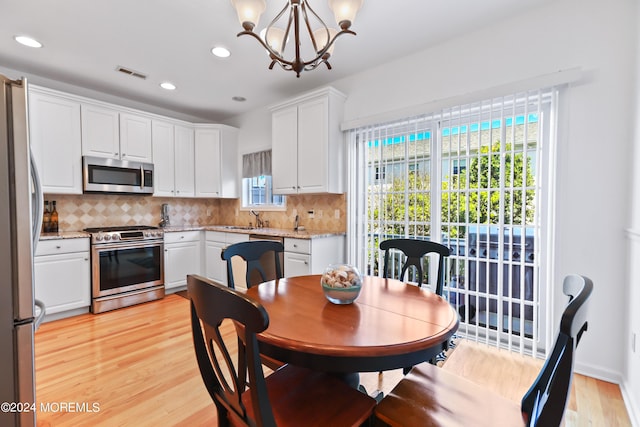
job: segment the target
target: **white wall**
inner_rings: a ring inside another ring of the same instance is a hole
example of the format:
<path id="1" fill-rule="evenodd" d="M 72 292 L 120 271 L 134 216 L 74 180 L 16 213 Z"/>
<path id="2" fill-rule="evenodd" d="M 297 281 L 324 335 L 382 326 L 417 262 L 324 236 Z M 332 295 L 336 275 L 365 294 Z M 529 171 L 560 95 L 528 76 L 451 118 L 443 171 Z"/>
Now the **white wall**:
<path id="1" fill-rule="evenodd" d="M 626 380 L 625 391 L 632 405 L 628 405 L 635 419 L 636 425 L 640 425 L 640 312 L 639 308 L 640 298 L 640 168 L 634 166 L 633 170 L 632 191 L 630 199 L 633 204 L 632 214 L 630 219 L 629 242 L 628 246 L 629 252 L 628 262 L 627 295 L 628 328 L 624 328 L 628 337 L 635 332 L 635 353 L 630 346 L 625 346 L 625 367 L 624 371 Z M 633 165 L 640 165 L 640 32 L 636 27 L 637 32 L 635 36 L 637 42 L 636 49 L 636 78 L 634 94 L 635 104 L 635 125 Z M 640 23 L 640 7 L 635 15 Z"/>
<path id="2" fill-rule="evenodd" d="M 629 337 L 623 328 L 629 318 L 626 291 L 627 264 L 625 231 L 630 225 L 631 150 L 632 146 L 636 43 L 636 2 L 631 0 L 563 0 L 504 23 L 445 43 L 425 51 L 333 83 L 334 87 L 348 95 L 344 120 L 349 121 L 473 92 L 569 68 L 582 67 L 585 77 L 569 89 L 558 154 L 556 264 L 555 292 L 561 296 L 561 279 L 567 274 L 576 272 L 592 278 L 596 287 L 591 302 L 590 324 L 577 355 L 577 370 L 617 382 L 621 382 Z M 236 124 L 248 135 L 269 134 L 270 128 L 246 130 L 255 122 L 265 124 L 265 120 L 255 120 L 260 115 L 269 115 L 264 109 L 253 113 L 250 120 L 240 117 Z M 556 313 L 566 300 L 557 298 Z M 250 143 L 241 136 L 241 145 Z"/>

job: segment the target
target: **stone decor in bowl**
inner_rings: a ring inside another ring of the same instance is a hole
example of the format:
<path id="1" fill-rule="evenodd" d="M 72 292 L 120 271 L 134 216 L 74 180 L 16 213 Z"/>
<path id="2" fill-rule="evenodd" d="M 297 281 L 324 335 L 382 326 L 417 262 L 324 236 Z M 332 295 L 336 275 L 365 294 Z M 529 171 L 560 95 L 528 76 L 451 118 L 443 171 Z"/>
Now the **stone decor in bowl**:
<path id="1" fill-rule="evenodd" d="M 351 304 L 358 296 L 362 286 L 362 279 L 356 267 L 346 264 L 332 264 L 326 268 L 321 278 L 321 284 L 325 297 L 331 302 L 335 304 Z"/>

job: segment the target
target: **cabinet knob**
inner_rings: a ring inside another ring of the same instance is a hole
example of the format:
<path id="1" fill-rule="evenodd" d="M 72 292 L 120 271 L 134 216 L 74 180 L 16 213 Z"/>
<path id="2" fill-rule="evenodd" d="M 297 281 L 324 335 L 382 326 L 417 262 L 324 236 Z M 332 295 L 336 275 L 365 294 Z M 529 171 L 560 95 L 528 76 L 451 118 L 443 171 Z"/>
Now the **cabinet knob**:
<path id="1" fill-rule="evenodd" d="M 305 263 L 303 264 L 308 265 L 308 262 L 306 261 L 303 262 Z"/>
<path id="2" fill-rule="evenodd" d="M 179 237 L 182 239 L 183 239 L 186 237 L 184 236 Z"/>
<path id="3" fill-rule="evenodd" d="M 116 152 L 115 151 L 114 156 L 118 156 L 119 154 L 120 153 Z"/>
<path id="4" fill-rule="evenodd" d="M 61 245 L 56 245 L 56 249 L 61 249 Z"/>
<path id="5" fill-rule="evenodd" d="M 86 261 L 90 260 L 88 258 L 84 258 L 85 262 Z"/>
<path id="6" fill-rule="evenodd" d="M 292 189 L 295 190 L 296 188 L 296 186 L 292 186 Z"/>
<path id="7" fill-rule="evenodd" d="M 168 249 L 164 249 L 165 252 L 168 252 Z"/>
<path id="8" fill-rule="evenodd" d="M 126 157 L 126 154 L 124 153 L 123 152 L 122 157 Z"/>

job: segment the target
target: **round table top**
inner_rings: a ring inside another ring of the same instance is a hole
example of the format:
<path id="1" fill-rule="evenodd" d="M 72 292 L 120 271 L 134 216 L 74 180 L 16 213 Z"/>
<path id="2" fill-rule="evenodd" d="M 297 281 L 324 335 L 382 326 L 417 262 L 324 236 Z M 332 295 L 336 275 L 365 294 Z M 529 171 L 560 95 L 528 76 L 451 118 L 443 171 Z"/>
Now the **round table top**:
<path id="1" fill-rule="evenodd" d="M 457 313 L 450 304 L 441 297 L 428 290 L 396 280 L 369 276 L 363 277 L 363 286 L 359 296 L 352 304 L 342 305 L 333 304 L 325 298 L 320 283 L 320 274 L 280 279 L 263 283 L 247 290 L 247 294 L 264 306 L 269 316 L 269 327 L 258 336 L 262 352 L 279 360 L 319 369 L 346 372 L 376 371 L 408 366 L 430 359 L 441 350 L 442 344 L 457 330 L 459 322 Z"/>

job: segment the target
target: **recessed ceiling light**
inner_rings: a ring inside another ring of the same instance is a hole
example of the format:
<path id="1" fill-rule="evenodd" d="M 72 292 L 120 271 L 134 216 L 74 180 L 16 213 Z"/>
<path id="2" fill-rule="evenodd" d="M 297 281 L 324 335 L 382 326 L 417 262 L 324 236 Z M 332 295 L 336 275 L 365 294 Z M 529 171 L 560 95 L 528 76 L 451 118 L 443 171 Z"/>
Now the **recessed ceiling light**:
<path id="1" fill-rule="evenodd" d="M 173 84 L 169 82 L 164 82 L 159 85 L 164 89 L 169 90 L 175 90 L 176 88 L 177 87 Z"/>
<path id="2" fill-rule="evenodd" d="M 30 37 L 24 36 L 15 36 L 14 38 L 17 42 L 21 44 L 29 47 L 40 48 L 44 45 L 41 43 L 34 39 Z"/>
<path id="3" fill-rule="evenodd" d="M 246 98 L 241 96 L 234 96 L 233 95 L 232 100 L 238 102 L 242 102 L 246 101 Z"/>
<path id="4" fill-rule="evenodd" d="M 216 47 L 212 48 L 211 52 L 216 56 L 221 58 L 225 58 L 230 56 L 230 54 L 231 54 L 229 50 L 223 47 L 217 46 L 219 47 Z"/>

